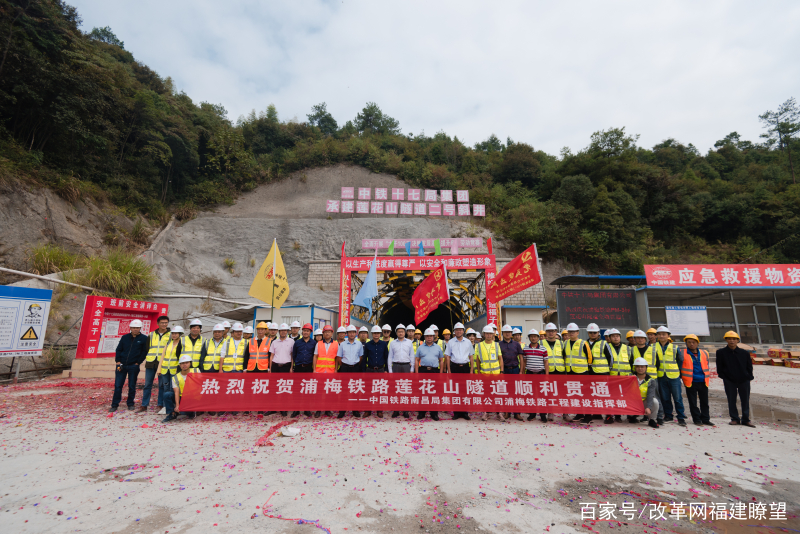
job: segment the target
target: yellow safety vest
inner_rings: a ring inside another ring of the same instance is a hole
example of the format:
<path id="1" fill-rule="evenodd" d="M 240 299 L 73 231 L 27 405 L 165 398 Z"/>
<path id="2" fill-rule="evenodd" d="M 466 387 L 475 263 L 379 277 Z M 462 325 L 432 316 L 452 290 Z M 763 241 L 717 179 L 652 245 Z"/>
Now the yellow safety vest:
<path id="1" fill-rule="evenodd" d="M 574 342 L 569 341 L 566 343 L 571 343 L 567 351 L 568 357 L 568 365 L 573 373 L 582 374 L 587 372 L 589 368 L 589 364 L 588 359 L 584 356 L 582 348 L 585 340 L 579 339 Z"/>
<path id="2" fill-rule="evenodd" d="M 484 341 L 477 345 L 478 349 L 476 352 L 478 357 L 478 365 L 476 368 L 476 373 L 485 374 L 500 374 L 500 363 L 498 357 L 501 353 L 498 342 L 493 342 L 489 349 Z"/>
<path id="3" fill-rule="evenodd" d="M 631 357 L 631 362 L 635 361 L 636 358 L 641 357 L 648 361 L 647 374 L 653 376 L 657 375 L 657 370 L 655 364 L 655 358 L 653 348 L 652 344 L 642 353 L 638 346 L 633 347 Z"/>
<path id="4" fill-rule="evenodd" d="M 178 340 L 178 344 L 173 344 L 171 339 L 166 347 L 166 351 L 161 364 L 161 374 L 176 374 L 178 367 L 177 347 L 180 346 L 180 340 Z"/>
<path id="5" fill-rule="evenodd" d="M 235 370 L 243 371 L 244 354 L 244 350 L 247 344 L 247 342 L 243 339 L 240 340 L 234 356 L 234 352 L 233 350 L 235 346 L 234 340 L 232 338 L 227 341 L 227 350 L 223 362 L 223 372 L 229 372 Z"/>
<path id="6" fill-rule="evenodd" d="M 150 344 L 148 353 L 146 357 L 146 362 L 152 362 L 157 361 L 170 339 L 171 338 L 169 329 L 164 335 L 159 335 L 157 330 L 150 334 Z"/>
<path id="7" fill-rule="evenodd" d="M 172 387 L 175 388 L 175 387 L 179 388 L 179 392 L 181 396 L 183 392 L 185 383 L 185 376 L 180 372 L 172 378 Z M 187 373 L 200 373 L 199 369 L 190 368 Z"/>
<path id="8" fill-rule="evenodd" d="M 541 344 L 546 348 L 548 355 L 549 369 L 550 373 L 556 371 L 563 372 L 567 369 L 563 355 L 563 344 L 558 340 L 553 341 L 553 347 L 550 346 L 550 341 L 544 340 Z"/>
<path id="9" fill-rule="evenodd" d="M 610 363 L 610 375 L 615 376 L 627 376 L 631 375 L 631 368 L 627 350 L 628 348 L 626 344 L 621 344 L 619 352 L 616 351 L 613 344 L 609 343 L 608 346 L 612 355 L 612 360 Z"/>
<path id="10" fill-rule="evenodd" d="M 436 341 L 436 343 L 440 348 L 442 351 L 443 354 L 446 348 L 446 342 L 442 339 L 440 339 Z"/>
<path id="11" fill-rule="evenodd" d="M 203 362 L 203 371 L 207 372 L 210 371 L 219 371 L 219 361 L 221 356 L 221 352 L 225 344 L 224 339 L 221 339 L 218 346 L 212 338 L 205 341 L 206 345 L 206 356 Z"/>
<path id="12" fill-rule="evenodd" d="M 656 350 L 659 357 L 659 364 L 657 376 L 661 377 L 665 375 L 670 379 L 674 379 L 680 377 L 680 370 L 675 355 L 675 348 L 673 343 L 668 343 L 666 352 L 663 351 L 661 344 L 657 342 L 656 345 Z"/>
<path id="13" fill-rule="evenodd" d="M 654 379 L 646 374 L 646 380 L 639 385 L 640 395 L 643 402 L 646 400 L 647 394 L 649 388 L 649 384 Z"/>
<path id="14" fill-rule="evenodd" d="M 609 374 L 609 364 L 605 354 L 604 347 L 606 342 L 602 340 L 597 340 L 591 348 L 592 356 L 592 361 L 591 365 L 592 371 L 596 374 Z M 588 340 L 587 345 L 588 347 Z"/>
<path id="15" fill-rule="evenodd" d="M 193 342 L 190 336 L 186 334 L 183 339 L 182 355 L 189 355 L 192 357 L 191 368 L 197 368 L 200 364 L 200 358 L 203 341 L 203 337 L 199 336 Z"/>

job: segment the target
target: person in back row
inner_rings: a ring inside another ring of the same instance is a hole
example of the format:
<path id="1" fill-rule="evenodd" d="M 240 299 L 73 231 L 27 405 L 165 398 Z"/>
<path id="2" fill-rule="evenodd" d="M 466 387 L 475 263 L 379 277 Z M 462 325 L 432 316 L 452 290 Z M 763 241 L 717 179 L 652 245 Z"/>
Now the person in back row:
<path id="1" fill-rule="evenodd" d="M 314 333 L 313 337 L 315 342 L 317 343 L 322 340 L 323 334 L 322 329 L 317 328 L 314 332 Z"/>
<path id="2" fill-rule="evenodd" d="M 289 338 L 295 341 L 297 341 L 301 336 L 300 330 L 301 328 L 299 321 L 295 321 L 291 323 L 290 328 Z"/>
<path id="3" fill-rule="evenodd" d="M 536 329 L 531 329 L 528 335 L 529 343 L 523 350 L 525 362 L 525 370 L 526 374 L 549 374 L 548 352 L 539 342 L 540 337 L 544 332 L 537 332 Z M 540 413 L 540 418 L 542 422 L 547 423 L 547 413 Z M 535 419 L 537 413 L 530 413 L 527 418 L 528 421 Z"/>
<path id="4" fill-rule="evenodd" d="M 190 373 L 200 373 L 199 369 L 192 367 L 193 360 L 191 355 L 185 354 L 180 357 L 179 362 L 180 370 L 171 380 L 172 389 L 164 394 L 164 400 L 167 413 L 167 417 L 161 423 L 167 423 L 176 419 L 180 415 L 186 415 L 193 420 L 196 416 L 195 412 L 180 412 L 180 403 L 184 389 L 186 378 Z"/>
<path id="5" fill-rule="evenodd" d="M 633 363 L 634 372 L 637 379 L 641 397 L 644 407 L 644 413 L 643 420 L 649 420 L 649 426 L 653 428 L 658 428 L 660 426 L 654 418 L 658 415 L 659 405 L 656 382 L 656 378 L 651 376 L 647 373 L 648 363 L 644 358 L 637 358 Z M 636 416 L 631 422 L 637 422 Z"/>
<path id="6" fill-rule="evenodd" d="M 455 337 L 449 340 L 445 352 L 445 372 L 460 374 L 468 374 L 472 372 L 472 357 L 474 353 L 474 348 L 472 342 L 464 337 L 464 325 L 459 322 L 454 325 Z M 454 412 L 453 420 L 461 418 L 467 420 L 471 420 L 467 412 Z"/>
<path id="7" fill-rule="evenodd" d="M 340 326 L 337 330 L 337 336 L 336 340 L 338 344 L 340 344 L 344 342 L 347 336 L 347 331 L 346 327 L 342 326 Z"/>
<path id="8" fill-rule="evenodd" d="M 202 328 L 202 321 L 199 319 L 194 319 L 190 322 L 189 329 L 189 334 L 185 336 L 182 341 L 182 355 L 189 355 L 192 359 L 192 368 L 199 368 L 200 364 L 200 357 L 201 351 L 204 341 L 201 334 Z"/>

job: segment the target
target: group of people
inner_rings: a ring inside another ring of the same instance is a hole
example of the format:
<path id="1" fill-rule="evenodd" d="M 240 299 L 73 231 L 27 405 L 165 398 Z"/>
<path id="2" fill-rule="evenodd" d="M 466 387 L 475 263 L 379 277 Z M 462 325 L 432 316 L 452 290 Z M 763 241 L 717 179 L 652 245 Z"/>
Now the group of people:
<path id="1" fill-rule="evenodd" d="M 549 322 L 542 331 L 529 330 L 527 343 L 523 343 L 521 330 L 505 325 L 499 330 L 491 323 L 478 332 L 459 323 L 439 334 L 438 326 L 432 324 L 423 332 L 411 325 L 360 327 L 343 325 L 336 330 L 330 325 L 314 331 L 311 324 L 259 322 L 254 329 L 226 322 L 214 325 L 211 337 L 203 338 L 200 319 L 191 320 L 187 334 L 180 325 L 169 329 L 169 317 L 158 317 L 156 331 L 142 336 L 140 320 L 130 322 L 130 333 L 122 337 L 116 351 L 117 370 L 111 412 L 118 410 L 126 378 L 128 382 L 127 410 L 134 410 L 135 388 L 141 364 L 145 362 L 145 381 L 141 405 L 136 412 L 147 413 L 155 380 L 158 376 L 157 404 L 166 423 L 178 418 L 186 376 L 190 373 L 353 373 L 411 373 L 548 374 L 636 376 L 645 411 L 642 421 L 656 429 L 677 416 L 678 425 L 687 425 L 680 382 L 685 388 L 693 423 L 714 426 L 710 418 L 708 396 L 710 373 L 708 352 L 699 348 L 699 338 L 691 334 L 684 337 L 685 348 L 676 346 L 666 326 L 627 332 L 627 344 L 622 342 L 620 330 L 607 329 L 603 340 L 597 324 L 587 325 L 587 339 L 580 339 L 580 328 L 572 322 L 560 334 L 555 324 Z M 753 426 L 749 416 L 749 383 L 753 378 L 751 355 L 738 347 L 739 335 L 732 331 L 725 334 L 727 346 L 717 351 L 717 374 L 724 382 L 732 425 Z M 589 424 L 597 416 L 590 414 L 561 414 L 562 419 Z M 606 425 L 622 421 L 621 416 L 600 416 Z M 553 421 L 553 414 L 537 414 L 542 422 Z M 454 412 L 453 418 L 471 419 L 467 412 Z M 500 411 L 496 415 L 502 422 L 511 415 Z M 439 421 L 438 411 L 430 411 L 431 419 Z M 738 414 L 737 395 L 741 399 L 742 415 Z M 629 415 L 628 421 L 635 424 L 640 418 Z M 417 412 L 418 419 L 424 419 L 427 412 Z M 527 418 L 528 422 L 538 417 L 532 412 Z M 393 411 L 392 418 L 399 417 L 400 411 Z M 355 410 L 352 416 L 361 417 L 361 413 Z M 410 413 L 404 410 L 403 417 L 410 418 Z M 523 421 L 521 413 L 512 416 Z"/>

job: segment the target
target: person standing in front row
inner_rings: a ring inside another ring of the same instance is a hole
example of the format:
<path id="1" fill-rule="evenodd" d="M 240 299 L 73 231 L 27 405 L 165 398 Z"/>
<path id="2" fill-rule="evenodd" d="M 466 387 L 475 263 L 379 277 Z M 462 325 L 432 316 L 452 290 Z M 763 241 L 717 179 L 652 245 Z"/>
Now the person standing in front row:
<path id="1" fill-rule="evenodd" d="M 393 341 L 389 350 L 388 361 L 388 369 L 390 373 L 412 373 L 411 363 L 414 358 L 415 349 L 411 340 L 405 337 L 406 329 L 404 325 L 400 324 L 395 329 L 397 337 Z M 398 417 L 400 411 L 393 411 L 392 418 Z M 411 416 L 408 411 L 404 411 L 403 414 L 407 419 Z"/>
<path id="2" fill-rule="evenodd" d="M 331 325 L 326 325 L 322 330 L 322 340 L 317 343 L 314 352 L 314 362 L 313 364 L 315 373 L 322 373 L 331 374 L 336 372 L 336 356 L 338 352 L 339 343 L 333 339 L 334 330 Z M 332 411 L 325 411 L 325 416 L 332 416 Z M 321 416 L 321 411 L 317 410 L 315 414 L 317 418 Z"/>
<path id="3" fill-rule="evenodd" d="M 708 399 L 708 387 L 710 379 L 710 373 L 707 351 L 699 349 L 699 338 L 692 333 L 683 338 L 686 345 L 681 364 L 681 376 L 686 390 L 690 411 L 694 424 L 701 425 L 716 426 L 710 420 L 710 415 Z M 699 397 L 700 408 L 696 405 Z"/>
<path id="4" fill-rule="evenodd" d="M 171 390 L 171 379 L 178 372 L 179 368 L 178 362 L 182 351 L 182 342 L 181 337 L 184 333 L 183 328 L 178 325 L 173 328 L 170 333 L 170 339 L 159 358 L 158 366 L 156 372 L 159 378 L 159 388 L 162 389 L 164 394 Z M 160 415 L 167 415 L 166 406 L 157 413 Z"/>
<path id="5" fill-rule="evenodd" d="M 438 343 L 435 343 L 435 334 L 433 329 L 429 328 L 424 333 L 425 343 L 417 348 L 415 359 L 415 371 L 418 373 L 443 373 L 443 367 L 444 355 Z M 438 411 L 430 411 L 431 418 L 436 421 L 439 421 Z M 417 420 L 424 419 L 426 412 L 419 410 Z"/>
<path id="6" fill-rule="evenodd" d="M 454 337 L 448 341 L 445 352 L 445 364 L 444 368 L 445 372 L 460 374 L 468 374 L 473 371 L 472 358 L 474 351 L 474 347 L 471 341 L 464 336 L 464 325 L 458 321 L 454 326 Z M 467 412 L 454 412 L 453 420 L 461 418 L 467 420 L 471 420 Z"/>
<path id="7" fill-rule="evenodd" d="M 108 411 L 113 412 L 117 411 L 121 399 L 122 389 L 127 378 L 128 384 L 127 410 L 134 410 L 136 386 L 141 363 L 145 361 L 149 350 L 149 340 L 147 336 L 141 334 L 142 321 L 135 319 L 130 322 L 130 332 L 122 336 L 117 346 L 115 358 L 116 365 L 114 390 L 111 407 Z"/>
<path id="8" fill-rule="evenodd" d="M 502 354 L 503 362 L 503 374 L 520 374 L 522 369 L 522 364 L 524 356 L 523 349 L 520 343 L 513 339 L 513 330 L 511 326 L 506 324 L 502 327 L 501 331 L 503 339 L 499 343 Z M 520 413 L 514 413 L 514 418 L 520 421 L 524 421 Z M 505 413 L 504 416 L 509 418 L 509 413 Z"/>
<path id="9" fill-rule="evenodd" d="M 229 337 L 225 340 L 221 354 L 222 359 L 219 368 L 219 373 L 245 373 L 244 355 L 247 347 L 247 342 L 243 338 L 243 332 L 244 328 L 242 324 L 238 322 L 232 326 Z M 237 415 L 239 411 L 231 411 L 230 415 Z M 217 415 L 224 415 L 225 412 L 220 411 Z M 250 413 L 246 411 L 245 414 Z"/>
<path id="10" fill-rule="evenodd" d="M 383 331 L 379 326 L 375 325 L 372 329 L 372 340 L 368 341 L 364 346 L 364 358 L 365 372 L 370 373 L 387 373 L 387 367 L 388 347 L 389 343 L 380 338 Z M 370 411 L 366 411 L 363 417 L 369 417 L 373 413 Z M 383 418 L 383 412 L 378 410 L 377 417 Z"/>
<path id="11" fill-rule="evenodd" d="M 141 405 L 136 413 L 141 414 L 146 413 L 151 399 L 153 383 L 157 375 L 156 370 L 158 366 L 158 360 L 170 338 L 168 325 L 169 319 L 167 315 L 163 315 L 158 317 L 156 322 L 159 327 L 149 335 L 149 347 L 145 362 L 145 380 Z M 161 388 L 157 386 L 157 406 L 159 409 L 163 407 L 163 392 Z"/>
<path id="12" fill-rule="evenodd" d="M 605 336 L 608 341 L 606 345 L 606 349 L 608 353 L 610 370 L 609 374 L 612 376 L 630 376 L 632 373 L 630 363 L 630 357 L 628 351 L 628 345 L 621 343 L 621 334 L 619 330 L 614 328 L 605 331 Z M 620 414 L 613 417 L 615 421 L 620 422 L 622 421 Z M 633 332 L 630 332 L 632 339 Z"/>
<path id="13" fill-rule="evenodd" d="M 657 342 L 654 346 L 658 359 L 658 388 L 664 415 L 663 421 L 673 421 L 673 399 L 679 426 L 686 426 L 684 408 L 681 390 L 680 370 L 678 362 L 682 360 L 681 351 L 671 342 L 669 329 L 661 325 L 657 330 Z"/>
<path id="14" fill-rule="evenodd" d="M 339 363 L 338 373 L 354 373 L 361 372 L 362 360 L 364 352 L 363 345 L 360 340 L 356 339 L 357 331 L 356 327 L 352 324 L 347 327 L 347 340 L 343 343 L 339 345 L 337 356 L 337 363 Z M 340 410 L 338 416 L 339 420 L 346 415 L 346 410 Z M 360 418 L 360 411 L 352 411 L 353 417 Z"/>
<path id="15" fill-rule="evenodd" d="M 535 328 L 529 331 L 528 337 L 530 342 L 523 350 L 526 374 L 542 374 L 549 375 L 549 363 L 548 352 L 539 342 L 540 336 L 545 332 L 537 332 Z M 540 422 L 547 423 L 547 413 L 540 413 Z M 537 413 L 530 413 L 527 418 L 528 421 L 535 420 Z"/>
<path id="16" fill-rule="evenodd" d="M 316 342 L 311 338 L 312 326 L 309 322 L 302 326 L 300 338 L 294 341 L 292 352 L 293 368 L 293 372 L 298 373 L 312 373 L 314 370 L 314 353 L 316 346 Z M 309 411 L 304 411 L 303 414 L 310 418 L 313 414 Z M 290 416 L 295 417 L 299 416 L 300 411 L 296 410 Z"/>
<path id="17" fill-rule="evenodd" d="M 483 340 L 475 346 L 474 358 L 475 362 L 475 373 L 489 375 L 498 375 L 503 373 L 503 359 L 501 350 L 499 344 L 494 341 L 494 336 L 495 330 L 492 324 L 487 324 L 483 329 Z M 502 411 L 497 413 L 499 420 L 505 421 L 505 417 Z M 488 412 L 482 413 L 482 421 L 487 421 L 488 417 Z"/>
<path id="18" fill-rule="evenodd" d="M 750 392 L 750 382 L 754 380 L 752 360 L 749 353 L 738 346 L 740 339 L 738 333 L 729 330 L 724 336 L 727 346 L 716 351 L 717 374 L 722 379 L 728 403 L 731 421 L 729 425 L 744 425 L 755 429 L 755 425 L 750 420 L 749 400 Z M 740 419 L 737 407 L 737 395 L 741 402 L 742 414 Z"/>
<path id="19" fill-rule="evenodd" d="M 270 372 L 275 373 L 288 373 L 292 372 L 292 354 L 295 341 L 288 336 L 289 330 L 289 326 L 285 323 L 281 323 L 278 329 L 279 338 L 273 341 L 270 346 Z M 289 411 L 281 410 L 280 414 L 285 417 Z"/>

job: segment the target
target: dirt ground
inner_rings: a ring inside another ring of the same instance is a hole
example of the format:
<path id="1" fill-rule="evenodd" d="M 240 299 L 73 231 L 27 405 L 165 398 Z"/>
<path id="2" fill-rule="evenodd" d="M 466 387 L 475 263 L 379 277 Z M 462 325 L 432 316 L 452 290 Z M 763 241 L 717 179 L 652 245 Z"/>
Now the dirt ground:
<path id="1" fill-rule="evenodd" d="M 256 441 L 275 424 L 287 419 L 279 416 L 201 416 L 164 425 L 154 411 L 138 416 L 124 410 L 107 414 L 112 390 L 109 381 L 40 382 L 11 386 L 0 391 L 0 437 L 2 441 L 0 512 L 6 532 L 222 532 L 261 531 L 295 533 L 328 532 L 634 532 L 798 532 L 800 523 L 796 514 L 799 482 L 797 375 L 776 368 L 757 367 L 752 399 L 757 429 L 729 425 L 722 386 L 712 382 L 711 411 L 716 427 L 668 424 L 657 431 L 641 424 L 595 422 L 587 427 L 562 423 L 479 421 L 452 421 L 447 413 L 440 422 L 384 418 L 309 419 L 301 415 L 294 425 L 302 431 L 294 438 L 272 436 L 273 446 L 256 447 Z M 764 519 L 726 520 L 675 519 L 670 502 L 746 506 L 751 502 L 767 505 Z M 586 519 L 591 510 L 606 502 L 618 507 L 614 519 Z M 769 520 L 770 503 L 787 503 L 786 519 Z M 633 520 L 620 514 L 623 503 L 637 510 Z M 666 510 L 664 518 L 650 519 L 651 509 Z"/>

